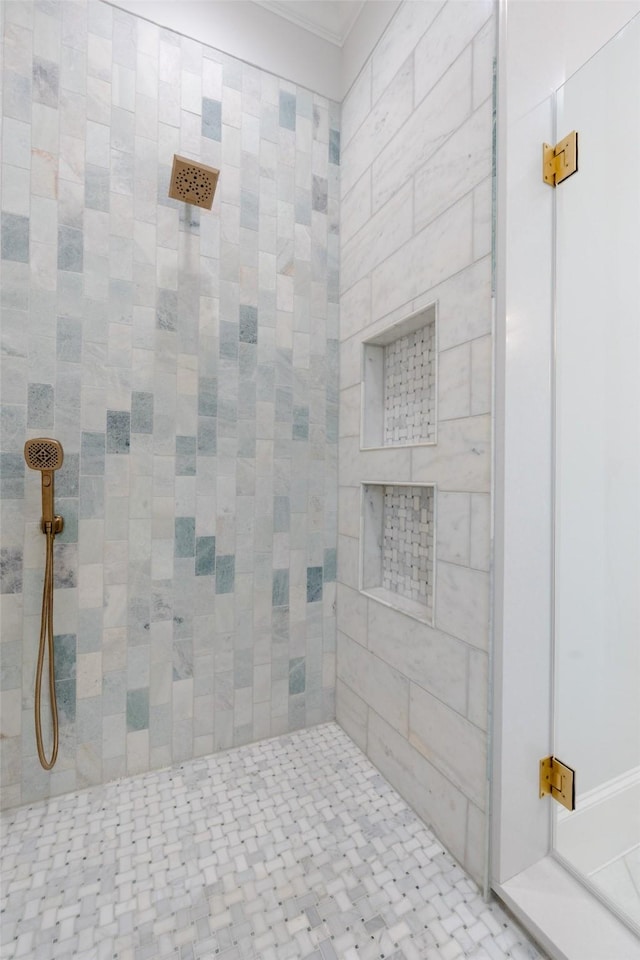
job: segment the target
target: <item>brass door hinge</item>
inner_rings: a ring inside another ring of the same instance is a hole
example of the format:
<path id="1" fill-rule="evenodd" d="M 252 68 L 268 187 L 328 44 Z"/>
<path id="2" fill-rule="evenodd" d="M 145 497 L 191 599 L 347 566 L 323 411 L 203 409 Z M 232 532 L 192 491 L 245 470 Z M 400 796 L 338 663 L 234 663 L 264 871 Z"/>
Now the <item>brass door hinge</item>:
<path id="1" fill-rule="evenodd" d="M 550 795 L 569 810 L 575 810 L 575 771 L 552 756 L 540 760 L 540 797 Z"/>
<path id="2" fill-rule="evenodd" d="M 578 170 L 578 133 L 574 131 L 554 146 L 546 143 L 543 144 L 543 181 L 552 186 L 556 186 Z"/>

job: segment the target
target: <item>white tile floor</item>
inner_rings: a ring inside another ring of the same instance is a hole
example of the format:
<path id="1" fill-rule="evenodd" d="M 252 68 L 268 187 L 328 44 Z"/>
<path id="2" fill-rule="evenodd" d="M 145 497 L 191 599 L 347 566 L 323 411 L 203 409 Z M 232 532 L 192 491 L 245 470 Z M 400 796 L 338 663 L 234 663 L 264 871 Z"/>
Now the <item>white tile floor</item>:
<path id="1" fill-rule="evenodd" d="M 405 803 L 336 724 L 328 724 L 183 765 L 7 812 L 3 817 L 2 958 L 97 960 L 287 960 L 292 957 L 307 960 L 537 960 L 541 956 L 497 903 L 486 904 L 472 882 Z"/>

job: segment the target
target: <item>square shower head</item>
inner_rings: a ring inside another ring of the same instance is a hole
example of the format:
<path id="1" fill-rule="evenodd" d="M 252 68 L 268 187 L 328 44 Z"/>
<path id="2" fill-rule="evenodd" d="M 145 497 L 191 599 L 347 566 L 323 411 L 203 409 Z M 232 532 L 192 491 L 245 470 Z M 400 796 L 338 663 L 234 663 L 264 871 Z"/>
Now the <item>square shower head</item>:
<path id="1" fill-rule="evenodd" d="M 211 209 L 220 171 L 197 161 L 192 161 L 186 158 L 174 155 L 169 191 L 169 197 L 200 207 Z"/>

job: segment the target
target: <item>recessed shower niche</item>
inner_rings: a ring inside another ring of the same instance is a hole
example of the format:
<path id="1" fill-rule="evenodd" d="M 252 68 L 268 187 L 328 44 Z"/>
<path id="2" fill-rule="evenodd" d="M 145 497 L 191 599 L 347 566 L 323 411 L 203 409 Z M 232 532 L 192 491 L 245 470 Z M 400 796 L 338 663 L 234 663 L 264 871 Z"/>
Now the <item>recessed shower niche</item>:
<path id="1" fill-rule="evenodd" d="M 362 483 L 362 522 L 361 590 L 371 597 L 429 624 L 433 623 L 434 592 L 435 488 L 432 484 Z"/>
<path id="2" fill-rule="evenodd" d="M 362 449 L 436 443 L 437 349 L 436 339 L 437 311 L 435 303 L 388 328 L 371 340 L 364 343 L 361 442 Z"/>

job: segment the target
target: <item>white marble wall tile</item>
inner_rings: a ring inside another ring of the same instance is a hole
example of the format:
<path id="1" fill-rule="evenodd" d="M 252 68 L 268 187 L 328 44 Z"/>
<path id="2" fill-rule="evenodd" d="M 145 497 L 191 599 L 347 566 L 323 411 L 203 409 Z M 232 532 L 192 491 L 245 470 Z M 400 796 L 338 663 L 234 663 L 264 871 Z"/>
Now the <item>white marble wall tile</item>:
<path id="1" fill-rule="evenodd" d="M 443 5 L 444 0 L 427 0 L 427 2 L 402 4 L 393 21 L 393 28 L 386 31 L 375 48 L 371 58 L 372 66 L 372 90 L 373 100 L 377 99 L 386 88 L 432 22 Z"/>
<path id="2" fill-rule="evenodd" d="M 471 51 L 467 50 L 437 84 L 427 98 L 407 117 L 404 124 L 382 149 L 369 151 L 373 160 L 372 173 L 373 211 L 379 209 L 397 189 L 399 184 L 403 184 L 418 172 L 424 163 L 467 118 L 471 110 L 471 99 L 470 90 L 472 67 Z M 345 166 L 350 162 L 348 151 L 345 158 Z"/>
<path id="3" fill-rule="evenodd" d="M 473 876 L 481 877 L 485 868 L 487 840 L 487 814 L 473 803 L 469 803 L 467 818 L 467 833 L 465 851 L 465 862 L 469 864 L 468 870 Z"/>
<path id="4" fill-rule="evenodd" d="M 370 600 L 367 639 L 368 646 L 375 654 L 399 672 L 460 712 L 465 711 L 467 684 L 467 646 L 462 642 L 413 619 L 398 611 Z M 357 623 L 351 629 L 357 629 Z"/>
<path id="5" fill-rule="evenodd" d="M 357 384 L 340 392 L 340 415 L 339 426 L 340 436 L 360 437 L 361 386 Z"/>
<path id="6" fill-rule="evenodd" d="M 434 447 L 422 447 L 411 450 L 412 465 L 411 478 L 415 481 L 437 481 L 440 490 L 489 492 L 491 477 L 491 424 L 489 415 L 442 422 L 439 427 L 438 442 Z"/>
<path id="7" fill-rule="evenodd" d="M 433 287 L 462 270 L 472 262 L 473 222 L 473 210 L 472 199 L 469 195 L 451 207 L 440 217 L 406 243 L 381 264 L 373 276 L 372 295 L 375 317 L 383 316 L 404 303 L 417 297 L 425 290 Z"/>
<path id="8" fill-rule="evenodd" d="M 341 582 L 357 590 L 359 586 L 359 570 L 360 560 L 359 539 L 348 537 L 341 535 L 338 538 L 338 577 Z"/>
<path id="9" fill-rule="evenodd" d="M 482 730 L 486 730 L 488 726 L 488 706 L 489 680 L 488 676 L 489 666 L 487 652 L 469 649 L 469 665 L 468 669 L 469 677 L 467 715 L 470 721 Z"/>
<path id="10" fill-rule="evenodd" d="M 470 561 L 471 501 L 471 494 L 465 493 L 439 491 L 437 497 L 437 525 L 436 556 L 438 560 L 442 560 L 463 565 L 469 565 Z"/>
<path id="11" fill-rule="evenodd" d="M 368 168 L 349 193 L 342 198 L 340 209 L 341 242 L 345 245 L 369 219 L 371 215 L 371 168 Z"/>
<path id="12" fill-rule="evenodd" d="M 372 318 L 371 289 L 371 277 L 366 277 L 342 294 L 340 300 L 340 330 L 342 339 L 346 343 L 348 339 L 368 325 Z M 341 387 L 349 386 L 349 382 L 354 382 L 360 378 L 360 366 L 355 364 L 350 366 L 343 373 L 341 369 Z M 357 349 L 354 343 L 349 347 L 345 346 L 345 350 Z M 350 380 L 345 382 L 343 376 L 349 376 Z"/>
<path id="13" fill-rule="evenodd" d="M 338 509 L 340 530 L 346 535 L 357 538 L 360 534 L 361 492 L 360 486 L 354 487 L 341 486 L 339 489 Z"/>
<path id="14" fill-rule="evenodd" d="M 413 235 L 413 193 L 412 184 L 408 183 L 399 189 L 397 193 L 361 227 L 350 240 L 343 241 L 340 274 L 342 291 L 349 290 L 356 282 L 371 272 L 383 261 L 407 241 Z"/>
<path id="15" fill-rule="evenodd" d="M 471 347 L 469 343 L 465 343 L 445 351 L 440 352 L 438 359 L 438 411 L 439 419 L 444 420 L 455 419 L 469 416 L 471 412 Z"/>
<path id="16" fill-rule="evenodd" d="M 491 0 L 457 0 L 444 5 L 432 27 L 424 36 L 416 48 L 416 74 L 415 79 L 416 103 L 420 102 L 450 66 L 458 58 L 491 15 L 493 7 Z M 471 85 L 468 93 L 471 95 Z"/>
<path id="17" fill-rule="evenodd" d="M 409 683 L 408 679 L 392 669 L 365 648 L 338 631 L 337 644 L 337 662 L 338 678 L 346 685 L 353 690 L 360 699 L 367 703 L 375 705 L 376 712 L 404 737 L 408 737 L 409 727 Z"/>
<path id="18" fill-rule="evenodd" d="M 449 206 L 490 176 L 492 159 L 492 104 L 489 98 L 451 136 L 429 159 L 415 176 L 415 229 L 420 229 L 440 214 Z"/>
<path id="19" fill-rule="evenodd" d="M 492 221 L 493 213 L 493 181 L 488 178 L 475 188 L 473 196 L 474 200 L 474 217 L 473 240 L 474 259 L 478 260 L 491 252 L 493 233 Z"/>
<path id="20" fill-rule="evenodd" d="M 474 110 L 493 94 L 493 77 L 494 63 L 496 56 L 496 26 L 494 18 L 490 18 L 474 38 L 473 43 L 473 104 Z"/>
<path id="21" fill-rule="evenodd" d="M 379 100 L 374 102 L 371 112 L 367 114 L 356 136 L 342 148 L 341 181 L 342 195 L 346 195 L 360 178 L 371 162 L 394 137 L 403 124 L 411 115 L 413 100 L 413 64 L 410 59 L 403 66 Z"/>
<path id="22" fill-rule="evenodd" d="M 355 437 L 344 437 L 339 444 L 339 483 L 344 486 L 356 486 L 363 481 L 382 482 L 401 478 L 409 476 L 411 459 L 413 452 L 410 448 L 397 448 L 389 450 L 367 450 L 360 452 L 359 445 L 359 439 Z M 426 483 L 430 478 L 423 477 Z"/>
<path id="23" fill-rule="evenodd" d="M 345 685 L 338 677 L 336 683 L 336 720 L 354 742 L 366 753 L 367 743 L 368 709 L 367 703 L 355 694 L 353 690 Z"/>
<path id="24" fill-rule="evenodd" d="M 410 721 L 409 742 L 482 810 L 486 805 L 486 737 L 484 733 L 459 714 L 413 683 L 410 692 Z"/>
<path id="25" fill-rule="evenodd" d="M 396 787 L 421 817 L 430 823 L 440 839 L 456 857 L 463 860 L 465 851 L 466 823 L 468 800 L 450 781 L 404 738 L 370 708 L 367 744 L 370 758 L 374 764 Z"/>
<path id="26" fill-rule="evenodd" d="M 491 563 L 491 499 L 489 494 L 476 493 L 471 495 L 470 566 L 482 570 L 489 570 Z"/>
<path id="27" fill-rule="evenodd" d="M 471 415 L 479 415 L 489 412 L 491 408 L 493 344 L 490 335 L 471 342 Z"/>
<path id="28" fill-rule="evenodd" d="M 355 641 L 364 646 L 368 644 L 368 623 L 367 619 L 368 599 L 356 588 L 352 588 L 339 581 L 336 600 L 338 627 L 341 631 Z"/>
<path id="29" fill-rule="evenodd" d="M 342 106 L 341 127 L 341 147 L 343 152 L 371 110 L 372 106 L 372 67 L 371 60 L 368 60 L 345 98 Z"/>
<path id="30" fill-rule="evenodd" d="M 435 611 L 436 609 L 436 627 L 459 638 L 476 647 L 486 651 L 488 644 L 489 622 L 489 577 L 487 573 L 448 563 L 440 562 L 437 569 Z"/>

